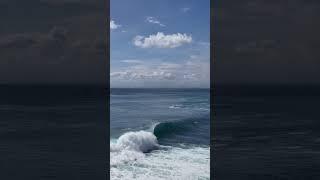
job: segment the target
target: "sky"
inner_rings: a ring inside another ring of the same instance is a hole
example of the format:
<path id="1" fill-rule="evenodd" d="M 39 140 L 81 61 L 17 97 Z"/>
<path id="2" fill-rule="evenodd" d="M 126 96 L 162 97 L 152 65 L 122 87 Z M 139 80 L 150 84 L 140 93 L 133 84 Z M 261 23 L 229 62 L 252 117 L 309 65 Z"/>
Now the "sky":
<path id="1" fill-rule="evenodd" d="M 110 63 L 111 61 L 110 73 L 111 87 L 118 87 L 133 88 L 137 87 L 148 88 L 204 88 L 209 87 L 210 79 L 210 11 L 209 0 L 151 0 L 111 0 L 110 13 Z"/>
<path id="2" fill-rule="evenodd" d="M 214 17 L 212 17 L 214 29 L 213 35 L 215 46 L 214 83 L 220 83 L 231 84 L 235 83 L 240 84 L 320 84 L 320 55 L 319 51 L 320 43 L 320 38 L 319 34 L 320 30 L 320 1 L 312 0 L 301 0 L 279 1 L 273 0 L 221 0 L 214 3 L 213 13 Z"/>
<path id="3" fill-rule="evenodd" d="M 62 83 L 107 84 L 106 47 L 106 28 L 111 25 L 110 43 L 111 69 L 111 87 L 207 87 L 209 83 L 209 0 L 111 0 L 111 22 L 106 22 L 106 6 L 105 1 L 97 0 L 0 0 L 0 20 L 2 24 L 0 31 L 0 84 L 39 83 Z M 320 1 L 310 0 L 273 1 L 267 0 L 226 0 L 214 2 L 212 22 L 214 29 L 213 37 L 214 41 L 214 83 L 320 83 L 320 55 L 319 50 L 320 35 Z"/>
<path id="4" fill-rule="evenodd" d="M 105 2 L 100 0 L 30 0 L 26 1 L 18 0 L 0 0 L 0 19 L 1 23 L 0 34 L 0 84 L 92 84 L 107 85 L 106 34 L 106 28 L 109 24 L 105 21 L 106 17 L 106 12 Z"/>

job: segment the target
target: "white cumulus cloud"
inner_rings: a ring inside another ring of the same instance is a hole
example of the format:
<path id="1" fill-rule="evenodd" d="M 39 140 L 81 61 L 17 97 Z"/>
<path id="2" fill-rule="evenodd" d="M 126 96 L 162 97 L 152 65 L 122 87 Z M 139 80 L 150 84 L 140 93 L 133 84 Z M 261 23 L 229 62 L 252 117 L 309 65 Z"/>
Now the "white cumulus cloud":
<path id="1" fill-rule="evenodd" d="M 182 44 L 187 44 L 192 42 L 192 36 L 190 35 L 178 33 L 174 34 L 170 34 L 166 35 L 164 33 L 160 32 L 156 33 L 158 34 L 150 35 L 149 37 L 139 36 L 139 35 L 134 38 L 133 41 L 134 45 L 138 47 L 145 48 L 174 48 L 184 45 Z"/>
<path id="2" fill-rule="evenodd" d="M 114 20 L 111 20 L 110 23 L 110 29 L 113 30 L 118 28 L 121 27 L 121 25 L 117 24 L 116 24 Z"/>
<path id="3" fill-rule="evenodd" d="M 165 25 L 163 24 L 158 20 L 154 17 L 149 16 L 149 17 L 146 18 L 146 21 L 153 24 L 158 24 L 160 26 L 165 27 Z"/>

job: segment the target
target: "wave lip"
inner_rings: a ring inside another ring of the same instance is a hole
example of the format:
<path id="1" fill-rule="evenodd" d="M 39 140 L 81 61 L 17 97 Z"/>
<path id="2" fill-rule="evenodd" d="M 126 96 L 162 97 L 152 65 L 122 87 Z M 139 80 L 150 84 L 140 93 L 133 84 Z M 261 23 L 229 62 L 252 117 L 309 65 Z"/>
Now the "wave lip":
<path id="1" fill-rule="evenodd" d="M 166 137 L 171 135 L 172 134 L 178 133 L 180 132 L 188 129 L 188 124 L 184 124 L 184 122 L 181 122 L 177 121 L 175 122 L 166 122 L 158 123 L 154 126 L 153 130 L 153 134 L 158 138 Z"/>
<path id="2" fill-rule="evenodd" d="M 192 118 L 187 119 L 174 121 L 169 121 L 157 123 L 153 126 L 153 134 L 159 139 L 166 137 L 170 137 L 171 135 L 182 134 L 187 133 L 193 129 L 197 126 L 199 122 Z"/>

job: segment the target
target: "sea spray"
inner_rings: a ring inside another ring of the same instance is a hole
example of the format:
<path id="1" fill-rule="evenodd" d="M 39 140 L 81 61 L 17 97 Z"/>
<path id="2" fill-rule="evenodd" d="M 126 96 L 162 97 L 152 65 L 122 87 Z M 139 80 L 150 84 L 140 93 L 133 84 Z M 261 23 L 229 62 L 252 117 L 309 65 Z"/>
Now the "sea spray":
<path id="1" fill-rule="evenodd" d="M 158 142 L 156 137 L 153 133 L 145 131 L 139 131 L 135 132 L 128 132 L 119 137 L 116 141 L 112 141 L 110 145 L 111 157 L 111 163 L 110 161 L 111 166 L 114 166 L 122 163 L 126 163 L 131 162 L 144 157 L 145 155 L 144 153 L 148 152 L 155 149 L 159 147 Z"/>

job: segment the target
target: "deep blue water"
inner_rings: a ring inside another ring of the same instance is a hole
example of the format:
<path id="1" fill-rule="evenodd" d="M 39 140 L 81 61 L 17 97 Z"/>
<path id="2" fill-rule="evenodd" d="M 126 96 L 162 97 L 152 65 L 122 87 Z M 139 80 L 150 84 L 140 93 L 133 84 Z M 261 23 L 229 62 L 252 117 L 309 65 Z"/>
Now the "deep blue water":
<path id="1" fill-rule="evenodd" d="M 319 112 L 320 98 L 320 88 L 317 86 L 294 86 L 276 85 L 254 86 L 225 86 L 217 85 L 215 94 L 214 107 L 215 114 L 214 121 L 214 164 L 213 168 L 216 179 L 237 180 L 242 179 L 246 180 L 255 179 L 288 179 L 292 180 L 309 179 L 319 179 L 320 155 L 320 116 Z"/>
<path id="2" fill-rule="evenodd" d="M 199 144 L 208 145 L 210 137 L 209 130 L 210 130 L 209 109 L 209 91 L 204 89 L 195 90 L 193 89 L 125 89 L 113 89 L 111 92 L 111 137 L 116 137 L 128 131 L 147 130 L 156 126 L 156 134 L 160 143 L 169 145 L 182 144 Z"/>
<path id="3" fill-rule="evenodd" d="M 1 179 L 65 179 L 105 179 L 106 175 L 107 143 L 107 99 L 105 89 L 100 87 L 72 86 L 20 86 L 0 86 L 0 175 Z"/>

